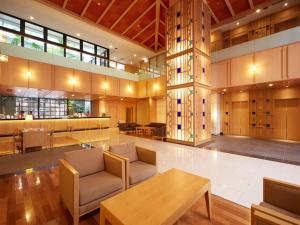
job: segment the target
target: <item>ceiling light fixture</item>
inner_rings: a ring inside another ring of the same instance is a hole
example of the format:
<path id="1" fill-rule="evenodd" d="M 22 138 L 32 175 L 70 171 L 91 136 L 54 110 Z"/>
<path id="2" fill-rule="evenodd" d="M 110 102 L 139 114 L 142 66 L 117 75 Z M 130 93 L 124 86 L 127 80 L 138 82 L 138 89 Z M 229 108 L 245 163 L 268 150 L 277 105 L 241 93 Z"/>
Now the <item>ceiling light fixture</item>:
<path id="1" fill-rule="evenodd" d="M 274 85 L 271 83 L 267 85 L 270 87 L 272 87 Z"/>
<path id="2" fill-rule="evenodd" d="M 0 54 L 0 62 L 8 62 L 8 56 L 3 54 Z"/>
<path id="3" fill-rule="evenodd" d="M 134 58 L 135 57 L 138 55 L 134 54 Z"/>
<path id="4" fill-rule="evenodd" d="M 112 44 L 111 46 L 110 44 L 109 48 L 113 48 Z"/>
<path id="5" fill-rule="evenodd" d="M 285 3 L 284 4 L 285 7 L 289 5 L 288 4 L 287 2 Z"/>
<path id="6" fill-rule="evenodd" d="M 227 90 L 228 89 L 223 89 L 223 92 L 226 92 Z"/>
<path id="7" fill-rule="evenodd" d="M 29 20 L 34 20 L 34 17 L 32 16 L 28 17 L 31 19 Z"/>
<path id="8" fill-rule="evenodd" d="M 236 22 L 236 26 L 237 26 L 241 23 L 238 22 Z"/>
<path id="9" fill-rule="evenodd" d="M 146 64 L 148 61 L 149 60 L 145 57 L 144 56 L 143 60 Z"/>
<path id="10" fill-rule="evenodd" d="M 258 9 L 257 8 L 256 13 L 258 13 L 262 10 L 260 9 Z"/>
<path id="11" fill-rule="evenodd" d="M 76 36 L 79 37 L 81 36 L 80 33 L 77 33 Z"/>
<path id="12" fill-rule="evenodd" d="M 33 74 L 29 71 L 28 70 L 25 74 L 27 78 L 30 78 L 32 75 Z"/>

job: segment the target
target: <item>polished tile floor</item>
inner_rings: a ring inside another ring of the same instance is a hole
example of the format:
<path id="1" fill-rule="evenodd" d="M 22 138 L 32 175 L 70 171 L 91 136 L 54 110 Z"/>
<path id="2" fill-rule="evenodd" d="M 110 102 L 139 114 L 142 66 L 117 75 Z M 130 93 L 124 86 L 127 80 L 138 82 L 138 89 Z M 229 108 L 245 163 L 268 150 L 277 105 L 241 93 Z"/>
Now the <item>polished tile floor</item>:
<path id="1" fill-rule="evenodd" d="M 110 143 L 119 143 L 133 141 L 140 146 L 152 149 L 158 152 L 158 168 L 159 172 L 163 172 L 171 168 L 176 168 L 202 176 L 209 178 L 212 182 L 212 193 L 226 199 L 247 207 L 250 207 L 252 203 L 259 203 L 262 199 L 262 186 L 263 177 L 268 177 L 282 180 L 294 183 L 300 184 L 300 166 L 277 162 L 261 159 L 227 153 L 216 151 L 170 143 L 124 135 L 113 136 L 109 141 L 95 142 L 90 143 L 96 147 L 99 146 L 107 147 Z"/>
<path id="2" fill-rule="evenodd" d="M 102 133 L 98 133 L 98 131 L 88 133 L 80 132 L 72 134 L 72 138 L 76 139 L 80 143 L 88 143 L 96 147 L 101 146 L 107 149 L 110 144 L 134 141 L 137 145 L 157 151 L 158 159 L 158 168 L 159 172 L 163 172 L 171 168 L 176 168 L 202 176 L 209 178 L 212 182 L 212 193 L 226 199 L 244 206 L 250 207 L 252 203 L 259 203 L 262 199 L 262 183 L 263 177 L 269 177 L 295 183 L 300 184 L 300 166 L 266 160 L 216 151 L 170 143 L 120 134 L 114 132 Z"/>

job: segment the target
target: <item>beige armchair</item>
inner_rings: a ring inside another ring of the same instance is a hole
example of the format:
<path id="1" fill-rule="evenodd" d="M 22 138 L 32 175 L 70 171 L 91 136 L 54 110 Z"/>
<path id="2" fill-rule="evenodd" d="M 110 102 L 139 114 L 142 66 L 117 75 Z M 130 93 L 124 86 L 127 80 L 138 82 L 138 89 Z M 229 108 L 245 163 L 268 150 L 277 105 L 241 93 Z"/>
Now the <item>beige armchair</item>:
<path id="1" fill-rule="evenodd" d="M 88 150 L 78 150 L 64 153 L 64 160 L 60 160 L 59 169 L 60 195 L 63 203 L 67 208 L 73 217 L 73 224 L 76 225 L 79 223 L 79 217 L 92 211 L 100 207 L 100 202 L 108 198 L 125 190 L 125 162 L 119 158 L 104 152 L 102 148 L 96 148 Z"/>
<path id="2" fill-rule="evenodd" d="M 267 178 L 264 178 L 263 183 L 263 201 L 258 205 L 253 204 L 251 208 L 251 225 L 300 225 L 300 186 L 280 181 Z"/>
<path id="3" fill-rule="evenodd" d="M 143 181 L 157 174 L 156 161 L 156 152 L 151 150 L 146 149 L 141 147 L 135 146 L 134 142 L 129 143 L 114 145 L 109 146 L 109 152 L 114 155 L 125 161 L 126 177 L 126 189 L 138 184 Z"/>

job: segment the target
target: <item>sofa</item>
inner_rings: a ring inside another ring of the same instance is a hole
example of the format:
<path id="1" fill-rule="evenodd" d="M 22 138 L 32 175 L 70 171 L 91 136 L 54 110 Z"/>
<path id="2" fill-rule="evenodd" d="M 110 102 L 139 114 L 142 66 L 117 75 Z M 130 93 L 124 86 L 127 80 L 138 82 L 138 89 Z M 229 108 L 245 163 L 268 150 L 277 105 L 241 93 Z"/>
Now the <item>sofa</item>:
<path id="1" fill-rule="evenodd" d="M 274 225 L 278 224 L 295 225 L 300 225 L 300 186 L 297 185 L 268 178 L 263 178 L 263 201 L 258 205 L 252 203 L 251 210 L 251 225 Z"/>
<path id="2" fill-rule="evenodd" d="M 157 138 L 164 139 L 166 136 L 166 124 L 164 123 L 155 123 L 153 122 L 151 123 L 145 126 L 147 126 L 152 127 L 156 129 L 153 129 L 152 136 Z"/>
<path id="3" fill-rule="evenodd" d="M 119 158 L 104 152 L 102 148 L 94 148 L 86 150 L 87 149 L 67 152 L 64 155 L 64 159 L 59 161 L 59 168 L 60 196 L 63 203 L 73 217 L 73 224 L 78 225 L 79 221 L 79 217 L 92 211 L 100 207 L 100 202 L 125 190 L 126 185 L 125 174 L 125 162 Z"/>
<path id="4" fill-rule="evenodd" d="M 135 123 L 118 123 L 119 131 L 122 132 L 122 131 L 125 132 L 134 132 L 136 129 L 137 124 Z"/>
<path id="5" fill-rule="evenodd" d="M 140 183 L 156 175 L 157 173 L 156 152 L 151 150 L 136 146 L 134 142 L 124 143 L 116 145 L 109 146 L 109 150 L 110 154 L 118 157 L 123 160 L 124 160 L 125 164 L 126 182 L 126 189 L 127 189 Z"/>

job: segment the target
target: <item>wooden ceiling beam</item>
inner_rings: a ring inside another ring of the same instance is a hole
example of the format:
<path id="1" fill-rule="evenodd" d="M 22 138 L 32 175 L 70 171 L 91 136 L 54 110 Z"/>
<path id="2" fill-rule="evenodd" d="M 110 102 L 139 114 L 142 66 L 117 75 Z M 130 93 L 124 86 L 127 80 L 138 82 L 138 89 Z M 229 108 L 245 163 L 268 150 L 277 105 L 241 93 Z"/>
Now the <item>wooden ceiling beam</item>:
<path id="1" fill-rule="evenodd" d="M 257 5 L 252 9 L 247 10 L 235 15 L 236 16 L 223 20 L 221 22 L 212 26 L 212 31 L 216 30 L 217 28 L 226 24 L 228 24 L 240 19 L 244 17 L 253 13 L 255 13 L 256 9 L 261 8 L 263 8 L 271 5 L 279 1 L 277 0 L 269 0 L 262 2 L 263 3 Z"/>
<path id="2" fill-rule="evenodd" d="M 125 31 L 122 32 L 122 34 L 123 36 L 126 32 L 127 34 L 127 31 L 133 27 L 137 21 L 138 21 L 152 9 L 156 3 L 155 1 L 149 8 L 148 6 L 148 9 L 144 11 L 141 15 L 132 22 L 131 25 L 126 28 Z"/>
<path id="3" fill-rule="evenodd" d="M 104 11 L 97 20 L 96 23 L 97 25 L 99 23 L 108 11 L 116 0 L 111 0 L 111 1 Z"/>
<path id="4" fill-rule="evenodd" d="M 206 3 L 206 4 L 209 10 L 211 15 L 217 24 L 221 22 L 220 21 L 216 16 L 210 7 L 206 0 L 203 1 Z"/>
<path id="5" fill-rule="evenodd" d="M 161 4 L 165 9 L 169 9 L 168 8 L 164 2 L 162 1 L 161 0 Z"/>
<path id="6" fill-rule="evenodd" d="M 113 24 L 110 28 L 111 29 L 112 29 L 118 24 L 121 19 L 123 19 L 123 18 L 129 11 L 137 2 L 139 0 L 134 0 L 129 6 L 121 15 Z"/>
<path id="7" fill-rule="evenodd" d="M 88 1 L 85 5 L 83 11 L 81 12 L 81 16 L 85 16 L 84 15 L 86 12 L 88 8 L 93 0 L 88 0 Z"/>
<path id="8" fill-rule="evenodd" d="M 232 16 L 235 16 L 235 13 L 233 9 L 229 0 L 225 0 L 226 5 L 230 12 Z"/>
<path id="9" fill-rule="evenodd" d="M 251 9 L 254 9 L 254 5 L 252 0 L 248 0 L 249 4 Z"/>
<path id="10" fill-rule="evenodd" d="M 158 43 L 159 27 L 160 14 L 161 0 L 156 0 L 156 12 L 155 17 L 156 15 L 155 30 L 155 51 L 157 51 L 158 47 Z"/>
<path id="11" fill-rule="evenodd" d="M 140 31 L 132 38 L 133 40 L 141 34 L 152 25 L 154 24 L 156 20 L 154 20 L 146 26 Z"/>
<path id="12" fill-rule="evenodd" d="M 166 23 L 162 20 L 160 18 L 160 22 L 165 26 L 166 26 Z"/>
<path id="13" fill-rule="evenodd" d="M 164 40 L 165 38 L 165 36 L 159 32 L 159 36 L 161 36 Z"/>
<path id="14" fill-rule="evenodd" d="M 141 42 L 143 44 L 152 38 L 154 38 L 152 37 L 156 34 L 152 34 L 152 35 L 148 37 L 144 40 Z"/>
<path id="15" fill-rule="evenodd" d="M 68 0 L 64 0 L 62 8 L 65 8 L 68 2 Z"/>

